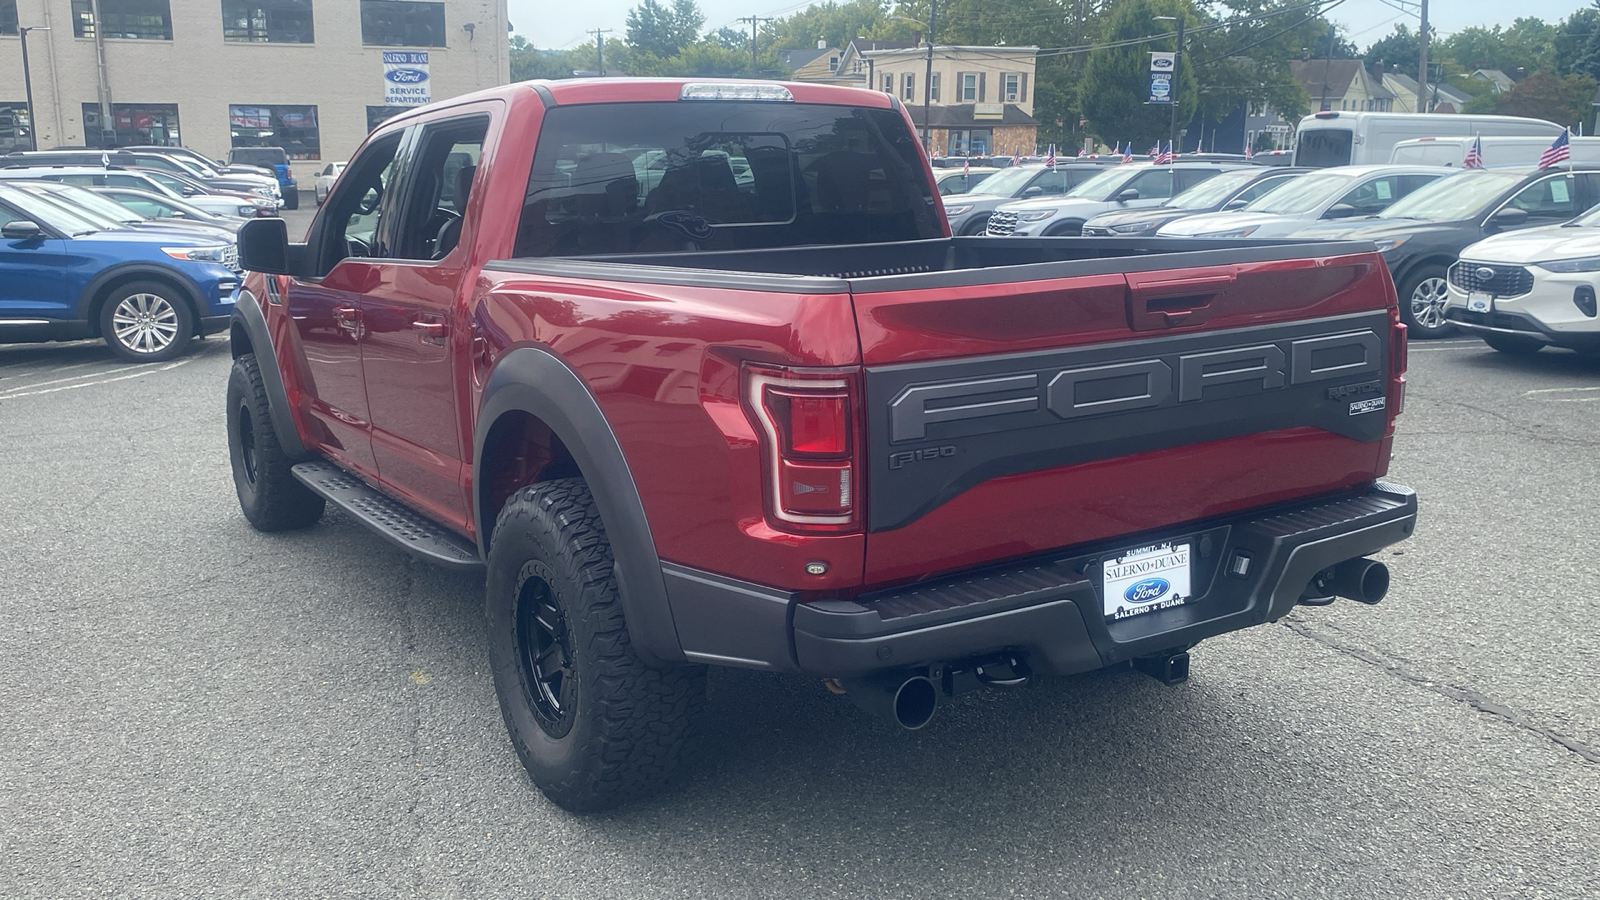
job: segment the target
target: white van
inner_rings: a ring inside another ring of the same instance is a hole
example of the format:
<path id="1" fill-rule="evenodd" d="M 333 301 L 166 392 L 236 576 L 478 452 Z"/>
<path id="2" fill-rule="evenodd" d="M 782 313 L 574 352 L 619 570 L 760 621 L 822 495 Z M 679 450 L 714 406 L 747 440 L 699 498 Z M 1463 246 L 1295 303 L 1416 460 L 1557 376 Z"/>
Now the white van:
<path id="1" fill-rule="evenodd" d="M 1399 164 L 1461 167 L 1474 137 L 1448 137 L 1429 137 L 1406 140 L 1394 145 L 1389 162 Z M 1480 138 L 1485 168 L 1535 165 L 1555 138 L 1542 136 L 1532 137 L 1490 136 Z M 1572 162 L 1600 162 L 1600 137 L 1574 137 L 1570 139 Z"/>
<path id="2" fill-rule="evenodd" d="M 1564 130 L 1560 125 L 1538 119 L 1496 115 L 1387 113 L 1327 110 L 1302 118 L 1296 135 L 1294 165 L 1318 168 L 1356 164 L 1387 164 L 1396 143 L 1416 138 L 1454 136 L 1518 136 L 1547 137 L 1546 145 Z"/>

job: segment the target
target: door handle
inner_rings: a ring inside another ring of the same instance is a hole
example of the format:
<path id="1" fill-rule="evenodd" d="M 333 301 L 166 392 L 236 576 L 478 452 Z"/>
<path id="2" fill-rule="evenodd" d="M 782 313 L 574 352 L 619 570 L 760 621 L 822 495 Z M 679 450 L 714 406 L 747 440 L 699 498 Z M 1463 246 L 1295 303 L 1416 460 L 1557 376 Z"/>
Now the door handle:
<path id="1" fill-rule="evenodd" d="M 354 307 L 335 307 L 332 312 L 335 319 L 341 322 L 353 322 L 359 317 L 359 310 Z"/>
<path id="2" fill-rule="evenodd" d="M 446 324 L 442 322 L 422 321 L 413 321 L 411 328 L 419 333 L 419 342 L 439 345 L 443 345 L 448 329 Z"/>

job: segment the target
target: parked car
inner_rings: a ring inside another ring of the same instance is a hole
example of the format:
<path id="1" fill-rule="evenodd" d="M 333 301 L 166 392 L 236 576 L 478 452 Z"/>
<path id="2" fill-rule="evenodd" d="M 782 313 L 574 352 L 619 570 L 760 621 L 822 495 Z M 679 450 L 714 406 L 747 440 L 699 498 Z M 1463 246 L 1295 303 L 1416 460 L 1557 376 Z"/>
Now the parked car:
<path id="1" fill-rule="evenodd" d="M 164 171 L 199 182 L 209 189 L 252 193 L 281 200 L 279 182 L 272 177 L 245 174 L 226 175 L 209 166 L 196 163 L 189 157 L 174 157 L 164 149 L 160 151 L 115 149 L 111 150 L 90 150 L 13 152 L 2 159 L 6 164 L 26 166 L 116 166 Z"/>
<path id="2" fill-rule="evenodd" d="M 1476 141 L 1481 149 L 1483 166 L 1489 168 L 1535 166 L 1554 141 L 1550 136 L 1455 136 L 1419 138 L 1403 141 L 1395 145 L 1389 161 L 1393 164 L 1436 165 L 1461 168 L 1469 150 Z M 1569 156 L 1574 163 L 1600 162 L 1600 137 L 1571 136 L 1569 140 Z"/>
<path id="3" fill-rule="evenodd" d="M 89 189 L 56 181 L 42 180 L 15 180 L 6 182 L 56 203 L 104 228 L 151 229 L 168 233 L 181 233 L 221 240 L 232 243 L 236 240 L 236 229 L 199 220 L 147 217 Z"/>
<path id="4" fill-rule="evenodd" d="M 299 189 L 290 165 L 289 155 L 282 147 L 234 147 L 229 150 L 228 159 L 229 164 L 244 164 L 258 167 L 268 170 L 276 179 L 287 208 L 293 210 L 299 207 Z"/>
<path id="5" fill-rule="evenodd" d="M 1087 220 L 1108 212 L 1159 206 L 1174 195 L 1224 172 L 1236 170 L 1246 165 L 1238 163 L 1178 162 L 1159 166 L 1148 163 L 1122 165 L 1108 169 L 1074 187 L 1062 196 L 1028 199 L 999 205 L 988 221 L 985 233 L 991 236 L 1077 236 Z"/>
<path id="6" fill-rule="evenodd" d="M 97 187 L 92 190 L 147 218 L 205 222 L 225 226 L 236 233 L 239 226 L 250 217 L 217 215 L 206 211 L 186 201 L 147 191 L 122 187 Z"/>
<path id="7" fill-rule="evenodd" d="M 127 171 L 140 173 L 158 182 L 177 195 L 190 199 L 216 196 L 247 199 L 257 208 L 257 217 L 277 215 L 279 210 L 285 206 L 285 201 L 256 190 L 247 192 L 234 189 L 223 189 L 208 185 L 196 179 L 175 171 L 144 168 L 134 168 Z"/>
<path id="8" fill-rule="evenodd" d="M 1600 352 L 1600 310 L 1596 299 L 1600 284 L 1600 205 L 1569 223 L 1492 236 L 1463 249 L 1448 275 L 1447 321 L 1480 336 L 1492 349 L 1511 354 L 1532 354 L 1548 346 L 1564 347 L 1584 352 Z"/>
<path id="9" fill-rule="evenodd" d="M 1118 159 L 1062 161 L 1055 166 L 1029 165 L 1007 168 L 989 178 L 979 191 L 959 195 L 943 206 L 953 234 L 958 236 L 983 234 L 993 209 L 1012 200 L 1027 197 L 1059 196 L 1086 180 L 1104 171 L 1105 167 L 1120 164 Z"/>
<path id="10" fill-rule="evenodd" d="M 101 337 L 116 355 L 131 361 L 154 362 L 170 359 L 181 353 L 193 337 L 227 329 L 239 281 L 235 246 L 214 238 L 123 228 L 102 228 L 94 222 L 15 185 L 0 182 L 0 341 L 16 343 Z"/>
<path id="11" fill-rule="evenodd" d="M 1159 228 L 1160 236 L 1222 238 L 1280 238 L 1320 221 L 1374 215 L 1413 191 L 1437 179 L 1458 171 L 1440 167 L 1384 166 L 1347 166 L 1307 174 L 1277 187 L 1238 210 L 1203 214 L 1179 219 Z"/>
<path id="12" fill-rule="evenodd" d="M 164 154 L 172 158 L 186 162 L 197 169 L 211 168 L 223 174 L 242 174 L 275 178 L 275 173 L 269 168 L 255 165 L 241 164 L 231 164 L 223 160 L 215 160 L 189 148 L 152 145 L 137 145 L 120 148 L 132 151 L 147 151 Z"/>
<path id="13" fill-rule="evenodd" d="M 998 168 L 971 168 L 967 169 L 934 169 L 934 178 L 940 194 L 945 196 L 962 194 L 974 191 L 987 178 L 1003 170 Z"/>
<path id="14" fill-rule="evenodd" d="M 345 162 L 330 162 L 318 174 L 314 183 L 314 193 L 316 205 L 320 206 L 325 200 L 346 164 Z"/>
<path id="15" fill-rule="evenodd" d="M 1426 185 L 1374 216 L 1323 224 L 1296 232 L 1290 236 L 1330 240 L 1373 240 L 1383 252 L 1399 291 L 1401 314 L 1415 337 L 1439 337 L 1452 330 L 1444 315 L 1448 297 L 1447 271 L 1463 248 L 1493 234 L 1567 222 L 1600 202 L 1600 164 L 1588 163 L 1568 168 L 1539 170 L 1530 166 L 1465 171 Z"/>
<path id="16" fill-rule="evenodd" d="M 1475 135 L 1540 136 L 1552 141 L 1563 132 L 1562 126 L 1545 120 L 1512 116 L 1476 114 L 1449 115 L 1327 110 L 1314 113 L 1301 119 L 1296 131 L 1294 165 L 1317 168 L 1388 163 L 1394 147 L 1400 142 L 1414 138 Z"/>
<path id="17" fill-rule="evenodd" d="M 1182 191 L 1165 204 L 1153 208 L 1110 212 L 1096 216 L 1085 223 L 1081 232 L 1085 236 L 1126 236 L 1152 233 L 1167 223 L 1190 215 L 1239 208 L 1289 180 L 1311 170 L 1299 168 L 1253 166 L 1225 172 Z"/>
<path id="18" fill-rule="evenodd" d="M 180 191 L 185 182 L 170 173 L 114 168 L 59 166 L 61 167 L 0 168 L 0 179 L 37 179 L 54 180 L 86 187 L 125 187 L 148 191 L 177 199 L 185 200 L 202 209 L 219 215 L 247 217 L 268 217 L 278 215 L 276 202 L 266 197 L 226 193 L 213 194 L 200 189 L 187 194 Z"/>

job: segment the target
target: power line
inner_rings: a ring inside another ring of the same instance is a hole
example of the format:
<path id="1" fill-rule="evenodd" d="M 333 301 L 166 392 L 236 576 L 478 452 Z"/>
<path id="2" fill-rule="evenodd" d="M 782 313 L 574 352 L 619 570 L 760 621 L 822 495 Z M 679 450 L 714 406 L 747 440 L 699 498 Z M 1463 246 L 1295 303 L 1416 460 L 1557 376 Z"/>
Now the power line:
<path id="1" fill-rule="evenodd" d="M 591 34 L 595 35 L 595 41 L 597 52 L 597 71 L 600 76 L 606 76 L 603 51 L 604 42 L 603 35 L 612 32 L 612 29 L 595 29 L 586 31 L 586 34 Z"/>
<path id="2" fill-rule="evenodd" d="M 749 23 L 751 36 L 751 76 L 757 75 L 757 33 L 760 22 L 773 22 L 773 17 L 752 16 L 742 17 L 736 21 Z"/>

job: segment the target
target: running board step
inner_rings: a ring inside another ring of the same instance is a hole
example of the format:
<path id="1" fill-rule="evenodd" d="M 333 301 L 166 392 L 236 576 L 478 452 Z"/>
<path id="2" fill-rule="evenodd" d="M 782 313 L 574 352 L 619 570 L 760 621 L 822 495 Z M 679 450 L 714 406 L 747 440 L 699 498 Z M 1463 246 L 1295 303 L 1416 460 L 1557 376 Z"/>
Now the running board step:
<path id="1" fill-rule="evenodd" d="M 358 478 L 325 461 L 313 460 L 294 465 L 291 470 L 295 477 L 316 493 L 340 507 L 364 525 L 403 549 L 430 562 L 459 570 L 483 570 L 476 546 L 393 499 L 375 490 Z"/>

